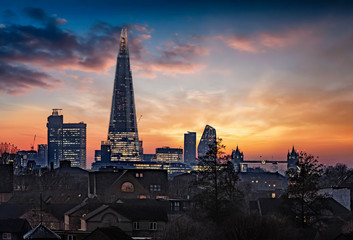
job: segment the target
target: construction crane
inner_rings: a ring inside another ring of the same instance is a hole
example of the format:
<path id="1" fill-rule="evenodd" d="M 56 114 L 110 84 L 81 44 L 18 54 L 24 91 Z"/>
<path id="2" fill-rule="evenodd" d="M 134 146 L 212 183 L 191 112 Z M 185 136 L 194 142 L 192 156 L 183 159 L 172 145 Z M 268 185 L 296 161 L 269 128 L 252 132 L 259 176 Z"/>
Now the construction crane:
<path id="1" fill-rule="evenodd" d="M 33 142 L 31 146 L 31 150 L 34 150 L 34 147 L 36 136 L 35 134 L 34 137 Z"/>

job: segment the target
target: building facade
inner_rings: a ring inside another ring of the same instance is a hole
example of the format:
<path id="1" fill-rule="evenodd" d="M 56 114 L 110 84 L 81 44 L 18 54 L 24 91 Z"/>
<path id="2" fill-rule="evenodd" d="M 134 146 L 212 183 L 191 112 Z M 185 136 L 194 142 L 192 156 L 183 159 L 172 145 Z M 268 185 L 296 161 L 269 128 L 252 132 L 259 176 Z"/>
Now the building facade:
<path id="1" fill-rule="evenodd" d="M 37 164 L 41 166 L 41 167 L 45 167 L 47 166 L 48 154 L 48 145 L 46 144 L 39 144 L 38 147 L 38 151 Z"/>
<path id="2" fill-rule="evenodd" d="M 135 109 L 134 92 L 133 88 L 132 75 L 130 68 L 130 62 L 128 44 L 127 29 L 123 28 L 121 32 L 119 53 L 117 59 L 116 71 L 115 76 L 110 119 L 108 135 L 108 140 L 111 144 L 111 161 L 141 161 L 140 149 L 141 145 L 139 141 Z"/>
<path id="3" fill-rule="evenodd" d="M 184 134 L 184 162 L 187 163 L 194 163 L 196 159 L 196 132 L 188 132 Z"/>
<path id="4" fill-rule="evenodd" d="M 208 125 L 206 125 L 203 133 L 198 146 L 198 158 L 199 158 L 206 155 L 210 148 L 210 146 L 215 146 L 216 144 L 216 130 L 212 127 Z"/>
<path id="5" fill-rule="evenodd" d="M 156 148 L 156 161 L 159 162 L 183 162 L 183 150 L 179 148 L 176 148 L 165 147 L 161 148 Z"/>
<path id="6" fill-rule="evenodd" d="M 53 163 L 54 167 L 58 167 L 60 161 L 65 160 L 69 160 L 72 166 L 77 167 L 86 168 L 86 130 L 87 126 L 84 122 L 76 123 L 63 123 L 63 115 L 59 114 L 60 109 L 53 109 L 52 115 L 48 117 L 47 127 L 48 129 L 48 167 Z"/>

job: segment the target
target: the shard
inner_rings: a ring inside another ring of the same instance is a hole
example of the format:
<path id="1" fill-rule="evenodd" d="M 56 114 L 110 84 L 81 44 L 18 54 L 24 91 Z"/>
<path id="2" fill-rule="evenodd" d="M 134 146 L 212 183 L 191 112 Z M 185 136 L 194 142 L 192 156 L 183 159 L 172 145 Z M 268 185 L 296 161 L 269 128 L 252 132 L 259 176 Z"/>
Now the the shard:
<path id="1" fill-rule="evenodd" d="M 111 161 L 141 161 L 140 148 L 136 118 L 132 74 L 130 68 L 130 62 L 128 46 L 127 29 L 123 28 L 121 32 L 120 41 L 120 47 L 117 59 L 116 71 L 115 76 L 110 119 L 108 135 L 108 140 L 110 143 L 111 149 Z"/>

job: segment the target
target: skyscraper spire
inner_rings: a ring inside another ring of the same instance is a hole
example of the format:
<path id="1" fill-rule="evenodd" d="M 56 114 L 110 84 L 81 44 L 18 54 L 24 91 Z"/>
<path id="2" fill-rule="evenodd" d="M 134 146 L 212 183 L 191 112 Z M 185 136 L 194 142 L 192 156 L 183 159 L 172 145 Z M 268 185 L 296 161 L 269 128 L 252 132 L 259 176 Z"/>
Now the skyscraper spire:
<path id="1" fill-rule="evenodd" d="M 116 71 L 115 76 L 110 119 L 108 135 L 108 140 L 111 144 L 111 161 L 137 161 L 141 160 L 139 152 L 140 147 L 139 143 L 137 126 L 135 109 L 133 85 L 132 80 L 132 74 L 130 68 L 130 63 L 128 47 L 127 29 L 123 28 L 121 32 L 119 53 L 117 59 Z"/>
<path id="2" fill-rule="evenodd" d="M 120 42 L 119 55 L 122 54 L 128 54 L 128 43 L 127 30 L 126 28 L 122 28 L 120 38 Z"/>

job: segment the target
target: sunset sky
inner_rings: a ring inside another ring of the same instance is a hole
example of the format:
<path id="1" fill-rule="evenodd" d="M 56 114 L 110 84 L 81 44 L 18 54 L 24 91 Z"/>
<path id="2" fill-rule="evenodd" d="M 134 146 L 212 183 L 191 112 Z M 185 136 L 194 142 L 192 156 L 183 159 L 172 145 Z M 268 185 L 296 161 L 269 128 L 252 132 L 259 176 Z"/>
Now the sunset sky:
<path id="1" fill-rule="evenodd" d="M 77 122 L 84 121 L 87 125 L 87 167 L 93 161 L 95 149 L 100 149 L 100 141 L 107 139 L 108 125 L 118 44 L 121 27 L 126 26 L 129 31 L 129 42 L 138 124 L 139 137 L 143 140 L 145 153 L 154 153 L 157 146 L 183 147 L 183 134 L 188 131 L 195 131 L 199 140 L 206 124 L 213 126 L 229 152 L 238 145 L 246 160 L 263 159 L 284 160 L 288 151 L 292 146 L 320 157 L 320 162 L 331 165 L 340 162 L 353 166 L 353 1 L 184 1 L 93 1 L 1 0 L 0 10 L 0 142 L 10 142 L 24 150 L 29 149 L 36 134 L 36 145 L 47 142 L 46 122 L 52 108 L 63 108 L 64 122 Z"/>

